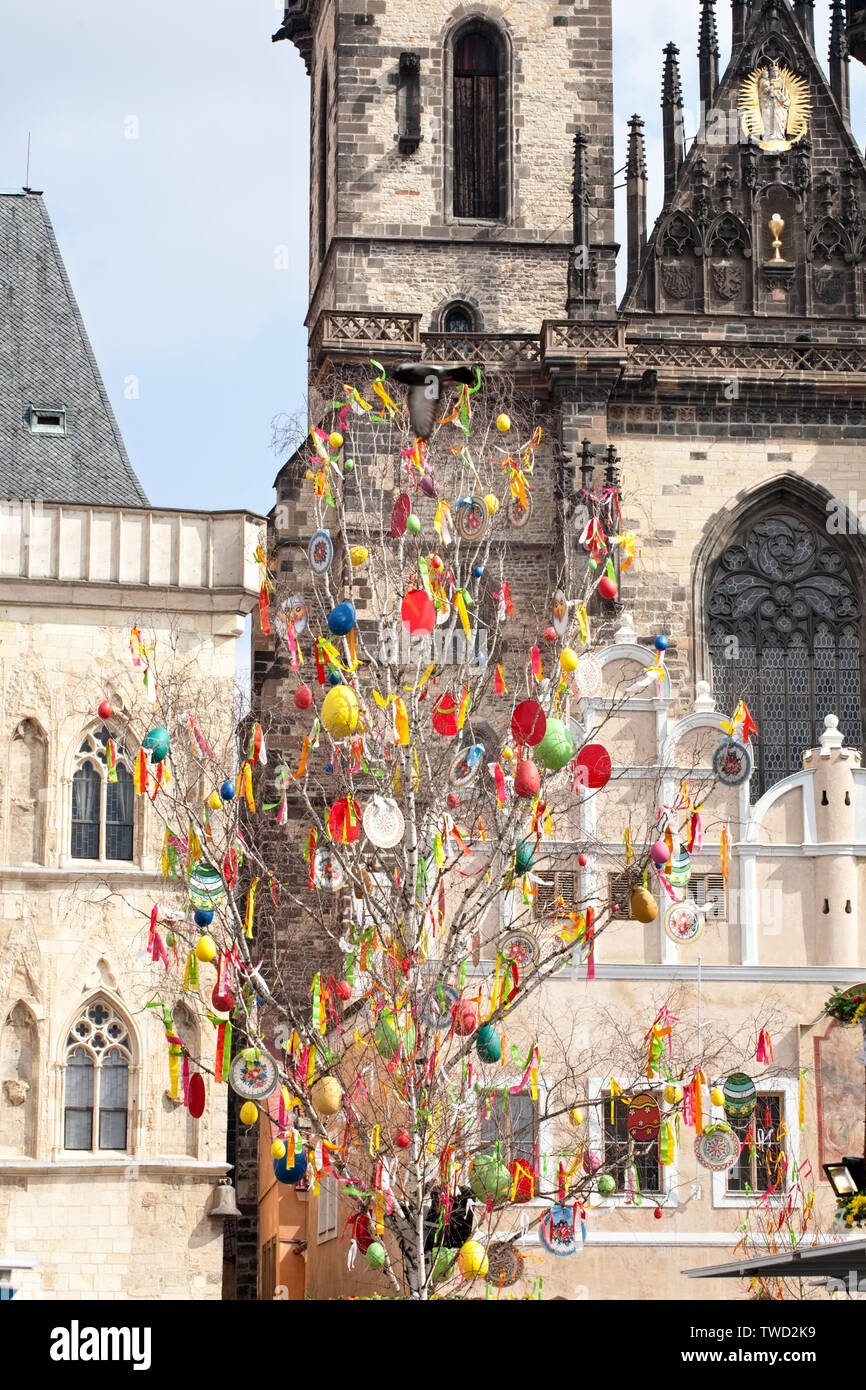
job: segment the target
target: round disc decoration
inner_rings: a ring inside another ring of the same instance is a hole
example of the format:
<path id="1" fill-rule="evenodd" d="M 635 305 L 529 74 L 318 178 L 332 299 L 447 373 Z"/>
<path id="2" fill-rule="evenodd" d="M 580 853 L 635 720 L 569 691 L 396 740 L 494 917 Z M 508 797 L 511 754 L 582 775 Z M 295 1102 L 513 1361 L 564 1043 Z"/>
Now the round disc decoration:
<path id="1" fill-rule="evenodd" d="M 695 1151 L 698 1162 L 707 1169 L 718 1172 L 725 1171 L 733 1167 L 740 1156 L 742 1146 L 740 1140 L 728 1125 L 713 1125 L 706 1128 L 703 1134 L 698 1136 L 695 1141 Z"/>
<path id="2" fill-rule="evenodd" d="M 203 1076 L 197 1072 L 190 1077 L 188 1096 L 188 1109 L 193 1118 L 198 1119 L 203 1115 L 206 1105 L 206 1090 Z"/>
<path id="3" fill-rule="evenodd" d="M 449 783 L 456 788 L 462 788 L 471 784 L 479 773 L 484 755 L 484 747 L 480 745 L 474 745 L 460 751 L 452 761 L 449 772 Z"/>
<path id="4" fill-rule="evenodd" d="M 232 1062 L 229 1072 L 229 1084 L 236 1094 L 247 1100 L 259 1101 L 268 1098 L 278 1087 L 278 1072 L 276 1064 L 268 1054 L 257 1048 L 250 1052 L 258 1052 L 257 1056 L 252 1055 L 248 1058 L 241 1052 Z"/>
<path id="5" fill-rule="evenodd" d="M 749 778 L 752 768 L 752 758 L 748 748 L 732 739 L 721 745 L 715 753 L 713 761 L 713 771 L 723 786 L 736 787 L 742 785 Z"/>
<path id="6" fill-rule="evenodd" d="M 404 817 L 396 800 L 375 796 L 368 804 L 363 816 L 363 827 L 368 840 L 377 848 L 385 850 L 394 848 L 402 841 L 405 828 Z"/>
<path id="7" fill-rule="evenodd" d="M 537 938 L 527 932 L 517 931 L 509 934 L 502 944 L 502 954 L 507 958 L 513 959 L 519 969 L 525 970 L 534 967 L 539 961 L 541 957 L 541 947 Z"/>
<path id="8" fill-rule="evenodd" d="M 356 801 L 350 795 L 339 800 L 331 807 L 328 818 L 328 831 L 332 841 L 343 843 L 354 843 L 360 836 L 360 809 Z"/>
<path id="9" fill-rule="evenodd" d="M 469 541 L 480 540 L 486 531 L 489 520 L 488 508 L 482 498 L 468 498 L 458 509 L 456 519 L 456 528 L 462 539 Z"/>
<path id="10" fill-rule="evenodd" d="M 453 986 L 442 985 L 430 991 L 425 997 L 422 1006 L 422 1016 L 425 1023 L 435 1031 L 447 1030 L 451 1024 L 453 1010 L 459 999 L 459 993 Z"/>
<path id="11" fill-rule="evenodd" d="M 574 761 L 577 782 L 581 786 L 596 790 L 604 787 L 610 779 L 612 771 L 612 760 L 607 750 L 602 744 L 588 744 L 581 749 Z"/>
<path id="12" fill-rule="evenodd" d="M 555 1205 L 543 1216 L 539 1231 L 541 1242 L 549 1252 L 562 1257 L 574 1255 L 578 1248 L 575 1236 L 575 1208 Z"/>
<path id="13" fill-rule="evenodd" d="M 336 892 L 343 888 L 346 880 L 345 870 L 338 860 L 325 849 L 316 849 L 313 867 L 313 881 L 315 887 L 324 891 Z"/>
<path id="14" fill-rule="evenodd" d="M 509 517 L 512 527 L 519 530 L 527 527 L 532 515 L 532 497 L 526 492 L 525 497 L 525 503 L 521 501 L 519 497 L 512 497 L 509 506 Z"/>
<path id="15" fill-rule="evenodd" d="M 664 919 L 664 927 L 667 937 L 677 944 L 689 944 L 700 939 L 703 933 L 705 925 L 704 914 L 698 906 L 690 901 L 680 904 L 674 903 L 667 908 Z"/>
<path id="16" fill-rule="evenodd" d="M 511 722 L 511 731 L 514 738 L 517 742 L 535 746 L 541 743 L 544 738 L 547 727 L 547 717 L 541 706 L 535 700 L 526 700 L 517 705 L 512 715 Z"/>
<path id="17" fill-rule="evenodd" d="M 517 1283 L 521 1275 L 522 1267 L 522 1261 L 521 1257 L 512 1245 L 498 1242 L 491 1245 L 488 1249 L 488 1268 L 487 1279 L 499 1288 L 510 1287 Z"/>
<path id="18" fill-rule="evenodd" d="M 603 675 L 601 666 L 594 656 L 587 654 L 580 658 L 575 676 L 575 681 L 579 692 L 582 696 L 591 697 L 598 695 L 601 691 L 603 683 Z"/>
<path id="19" fill-rule="evenodd" d="M 323 575 L 328 571 L 332 562 L 334 553 L 332 540 L 329 531 L 325 529 L 321 529 L 312 536 L 308 548 L 308 561 L 313 575 Z"/>

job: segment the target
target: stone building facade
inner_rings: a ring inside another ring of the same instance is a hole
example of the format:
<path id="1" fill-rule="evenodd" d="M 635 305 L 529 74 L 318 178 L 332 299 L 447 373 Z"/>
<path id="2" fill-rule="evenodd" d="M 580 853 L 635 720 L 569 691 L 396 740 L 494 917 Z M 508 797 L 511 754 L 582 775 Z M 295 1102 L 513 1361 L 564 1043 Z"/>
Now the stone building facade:
<path id="1" fill-rule="evenodd" d="M 139 626 L 147 642 L 189 664 L 210 688 L 214 713 L 232 729 L 236 641 L 256 600 L 258 518 L 241 513 L 185 513 L 151 508 L 130 466 L 39 194 L 0 196 L 4 286 L 0 333 L 4 385 L 0 457 L 0 1001 L 0 1285 L 25 1299 L 219 1299 L 223 1280 L 223 1223 L 209 1215 L 215 1186 L 227 1174 L 224 1088 L 209 1087 L 208 1108 L 198 1120 L 170 1092 L 167 1044 L 162 1019 L 145 1007 L 155 994 L 152 963 L 145 950 L 150 909 L 166 892 L 160 864 L 164 827 L 133 788 L 136 728 L 141 737 L 141 672 L 130 660 L 130 629 Z M 192 1055 L 209 1046 L 179 981 L 173 1019 Z M 109 780 L 108 738 L 115 748 L 117 782 Z M 103 719 L 98 706 L 108 700 L 114 713 Z"/>
<path id="2" fill-rule="evenodd" d="M 636 562 L 622 579 L 618 612 L 603 612 L 596 630 L 606 686 L 575 714 L 583 738 L 612 707 L 614 692 L 652 663 L 655 634 L 670 636 L 669 681 L 657 698 L 636 694 L 607 733 L 615 774 L 591 828 L 602 853 L 578 873 L 572 845 L 560 847 L 581 904 L 608 897 L 628 805 L 646 805 L 651 825 L 658 770 L 709 769 L 723 719 L 745 698 L 761 731 L 750 783 L 713 797 L 713 831 L 692 868 L 707 895 L 719 881 L 719 827 L 727 821 L 732 838 L 731 878 L 698 953 L 673 943 L 660 925 L 624 921 L 599 944 L 594 988 L 599 1007 L 626 1018 L 649 1016 L 666 988 L 732 1032 L 772 1005 L 778 1024 L 774 1067 L 756 1081 L 792 1160 L 812 1163 L 824 1232 L 833 1206 L 819 1163 L 862 1148 L 862 1073 L 856 1042 L 822 1017 L 829 988 L 863 981 L 866 941 L 857 906 L 866 868 L 863 771 L 863 542 L 857 504 L 866 458 L 866 356 L 862 347 L 865 162 L 850 128 L 848 53 L 838 4 L 827 71 L 815 53 L 811 5 L 769 0 L 731 4 L 731 62 L 721 76 L 715 0 L 700 4 L 702 131 L 686 152 L 676 45 L 665 48 L 661 78 L 666 200 L 655 230 L 648 236 L 643 121 L 633 118 L 628 153 L 628 289 L 615 306 L 611 1 L 409 6 L 392 0 L 291 0 L 277 38 L 292 40 L 305 58 L 312 82 L 310 386 L 374 358 L 388 368 L 408 359 L 478 363 L 490 379 L 507 373 L 553 420 L 546 454 L 539 458 L 533 531 L 515 542 L 515 601 L 523 585 L 545 591 L 562 552 L 577 542 L 571 518 L 583 492 L 620 487 L 624 523 L 640 534 Z M 579 1270 L 534 1248 L 550 1294 L 607 1298 L 714 1297 L 713 1284 L 687 1284 L 682 1269 L 718 1263 L 750 1201 L 743 1185 L 699 1174 L 689 1151 L 643 1207 L 620 1193 L 596 1207 Z M 271 545 L 291 580 L 308 523 L 296 458 L 279 475 Z M 308 1285 L 318 1295 L 358 1287 L 314 1206 L 308 1237 Z M 257 645 L 256 685 L 271 708 L 289 707 L 284 658 L 272 644 Z M 582 977 L 565 973 L 547 988 L 565 1018 Z M 469 150 L 480 156 L 476 183 L 460 182 Z M 804 1071 L 811 1078 L 801 1122 L 798 1091 Z M 597 1099 L 607 1081 L 585 1078 Z"/>

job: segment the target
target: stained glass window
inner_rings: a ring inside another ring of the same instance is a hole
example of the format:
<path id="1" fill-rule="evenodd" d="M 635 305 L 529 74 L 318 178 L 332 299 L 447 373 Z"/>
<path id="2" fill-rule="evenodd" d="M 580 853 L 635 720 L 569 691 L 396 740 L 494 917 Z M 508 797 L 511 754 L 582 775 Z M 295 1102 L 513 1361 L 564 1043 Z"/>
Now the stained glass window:
<path id="1" fill-rule="evenodd" d="M 66 1054 L 64 1110 L 64 1145 L 66 1149 L 93 1151 L 97 1149 L 123 1151 L 127 1148 L 129 1089 L 129 1070 L 131 1047 L 127 1025 L 106 1002 L 98 1001 L 86 1007 L 73 1026 L 67 1038 Z M 99 1122 L 94 1134 L 94 1115 Z"/>
<path id="2" fill-rule="evenodd" d="M 862 744 L 861 667 L 861 605 L 855 581 L 834 540 L 793 515 L 782 515 L 756 523 L 742 540 L 728 549 L 713 565 L 708 588 L 707 623 L 717 708 L 732 713 L 740 699 L 745 700 L 759 729 L 751 791 L 753 801 L 781 779 L 802 769 L 802 752 L 819 744 L 826 714 L 837 714 L 846 741 L 855 748 Z"/>
<path id="3" fill-rule="evenodd" d="M 132 861 L 134 856 L 134 792 L 130 753 L 121 736 L 112 734 L 108 726 L 102 725 L 89 732 L 80 746 L 72 786 L 72 813 L 71 858 L 92 860 Z M 109 780 L 108 746 L 113 737 L 114 780 Z"/>

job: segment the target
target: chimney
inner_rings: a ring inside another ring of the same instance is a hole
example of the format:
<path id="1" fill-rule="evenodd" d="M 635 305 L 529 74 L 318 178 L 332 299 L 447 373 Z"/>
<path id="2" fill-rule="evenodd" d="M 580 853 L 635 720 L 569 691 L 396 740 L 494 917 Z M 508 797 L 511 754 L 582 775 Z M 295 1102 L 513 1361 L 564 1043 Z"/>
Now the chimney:
<path id="1" fill-rule="evenodd" d="M 734 51 L 743 45 L 748 24 L 751 17 L 751 7 L 750 0 L 732 0 L 732 47 Z"/>
<path id="2" fill-rule="evenodd" d="M 846 17 L 844 0 L 831 0 L 831 25 L 829 67 L 831 87 L 846 126 L 850 126 L 850 62 L 846 33 Z"/>
<path id="3" fill-rule="evenodd" d="M 647 171 L 643 121 L 636 113 L 629 122 L 629 139 L 626 171 L 628 252 L 628 275 L 627 290 L 631 290 L 637 280 L 644 257 L 647 240 Z"/>
<path id="4" fill-rule="evenodd" d="M 679 174 L 684 161 L 684 135 L 682 87 L 678 60 L 679 50 L 671 41 L 664 50 L 665 58 L 662 101 L 663 121 L 664 168 L 665 179 L 664 196 L 665 207 L 670 202 L 676 190 Z"/>
<path id="5" fill-rule="evenodd" d="M 719 50 L 715 8 L 715 0 L 702 0 L 699 40 L 700 99 L 706 114 L 712 108 L 719 80 Z"/>
<path id="6" fill-rule="evenodd" d="M 795 0 L 794 7 L 795 13 L 800 29 L 810 46 L 814 51 L 815 43 L 814 16 L 814 0 Z"/>

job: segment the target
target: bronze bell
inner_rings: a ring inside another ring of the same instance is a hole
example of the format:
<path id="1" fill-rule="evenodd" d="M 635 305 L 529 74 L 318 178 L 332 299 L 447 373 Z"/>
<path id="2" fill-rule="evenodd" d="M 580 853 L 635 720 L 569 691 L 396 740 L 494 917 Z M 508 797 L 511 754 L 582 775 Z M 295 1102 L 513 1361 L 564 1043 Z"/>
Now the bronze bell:
<path id="1" fill-rule="evenodd" d="M 468 366 L 453 366 L 421 362 L 402 365 L 394 370 L 393 376 L 396 381 L 409 386 L 408 401 L 411 428 L 416 436 L 425 442 L 429 439 L 439 413 L 443 386 L 450 383 L 472 385 L 476 378 L 476 369 Z"/>
<path id="2" fill-rule="evenodd" d="M 214 1198 L 208 1215 L 215 1218 L 239 1217 L 241 1213 L 237 1204 L 235 1190 L 228 1177 L 221 1181 L 214 1192 Z"/>

